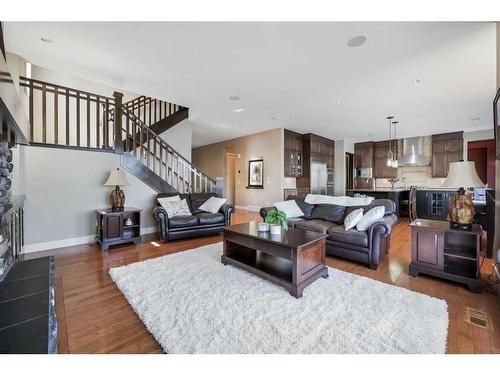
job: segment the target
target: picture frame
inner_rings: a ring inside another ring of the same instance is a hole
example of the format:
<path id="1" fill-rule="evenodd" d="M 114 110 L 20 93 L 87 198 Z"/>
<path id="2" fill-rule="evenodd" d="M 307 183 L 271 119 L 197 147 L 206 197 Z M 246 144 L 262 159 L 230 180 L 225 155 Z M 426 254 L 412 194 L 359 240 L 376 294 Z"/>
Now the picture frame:
<path id="1" fill-rule="evenodd" d="M 252 189 L 264 189 L 264 172 L 263 174 L 264 166 L 264 159 L 256 159 L 254 160 L 249 160 L 248 165 L 248 181 L 247 188 Z"/>

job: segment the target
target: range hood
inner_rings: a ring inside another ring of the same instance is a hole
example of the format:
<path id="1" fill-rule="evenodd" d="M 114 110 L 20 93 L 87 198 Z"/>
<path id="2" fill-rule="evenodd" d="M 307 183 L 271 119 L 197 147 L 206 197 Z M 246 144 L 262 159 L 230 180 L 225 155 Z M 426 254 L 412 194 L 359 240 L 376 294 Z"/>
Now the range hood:
<path id="1" fill-rule="evenodd" d="M 403 157 L 399 161 L 399 166 L 428 166 L 430 163 L 429 159 L 424 156 L 424 137 L 413 137 L 411 138 L 407 138 L 403 140 Z"/>

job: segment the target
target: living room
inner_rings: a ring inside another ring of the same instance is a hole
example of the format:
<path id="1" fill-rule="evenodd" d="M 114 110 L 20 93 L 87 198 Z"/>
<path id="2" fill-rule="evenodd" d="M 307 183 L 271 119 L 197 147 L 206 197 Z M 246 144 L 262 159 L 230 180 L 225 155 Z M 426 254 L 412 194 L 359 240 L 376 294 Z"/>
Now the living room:
<path id="1" fill-rule="evenodd" d="M 51 16 L 24 18 L 14 5 L 0 25 L 1 104 L 0 181 L 2 228 L 0 259 L 0 353 L 5 354 L 223 354 L 234 369 L 249 358 L 227 354 L 257 354 L 259 365 L 266 365 L 266 354 L 370 354 L 362 359 L 335 356 L 347 367 L 366 365 L 377 354 L 488 354 L 496 362 L 500 353 L 500 214 L 497 196 L 500 185 L 500 24 L 483 15 L 457 15 L 453 22 L 401 18 L 388 23 L 382 15 L 326 20 L 316 14 L 316 19 L 272 16 L 266 23 L 254 14 L 248 18 L 191 18 L 130 21 L 130 15 L 98 20 L 84 15 L 80 21 L 62 11 L 56 22 Z M 179 366 L 209 365 L 205 356 L 192 356 Z M 291 356 L 287 369 L 300 357 L 308 364 L 314 356 Z M 425 365 L 436 366 L 444 356 L 433 356 Z M 478 356 L 470 356 L 470 365 L 478 366 Z M 117 364 L 110 355 L 107 367 Z M 153 362 L 138 360 L 149 368 Z"/>

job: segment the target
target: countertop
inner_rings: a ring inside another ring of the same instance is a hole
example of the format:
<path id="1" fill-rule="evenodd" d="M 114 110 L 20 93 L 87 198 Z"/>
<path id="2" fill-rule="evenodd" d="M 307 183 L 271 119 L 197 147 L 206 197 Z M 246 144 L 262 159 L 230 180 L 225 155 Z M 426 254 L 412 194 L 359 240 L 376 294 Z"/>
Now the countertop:
<path id="1" fill-rule="evenodd" d="M 0 353 L 28 353 L 32 354 L 57 353 L 57 323 L 55 311 L 55 262 L 53 257 L 44 257 L 31 260 L 16 262 L 0 285 Z"/>

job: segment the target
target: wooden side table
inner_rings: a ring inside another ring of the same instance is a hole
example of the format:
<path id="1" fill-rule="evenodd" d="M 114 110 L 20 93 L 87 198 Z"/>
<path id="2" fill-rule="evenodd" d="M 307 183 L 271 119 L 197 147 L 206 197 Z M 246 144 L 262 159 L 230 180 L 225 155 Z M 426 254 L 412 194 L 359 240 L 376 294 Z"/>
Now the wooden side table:
<path id="1" fill-rule="evenodd" d="M 103 209 L 95 211 L 97 215 L 96 230 L 96 241 L 101 247 L 102 251 L 107 251 L 111 245 L 115 245 L 132 242 L 136 244 L 141 242 L 140 230 L 141 226 L 141 210 L 130 207 L 125 207 L 123 211 L 114 211 L 111 209 Z"/>
<path id="2" fill-rule="evenodd" d="M 409 272 L 411 276 L 416 276 L 420 273 L 453 281 L 467 285 L 470 291 L 477 293 L 481 293 L 480 264 L 480 257 L 481 225 L 473 224 L 471 231 L 466 231 L 450 229 L 449 221 L 418 219 L 411 223 L 412 260 L 409 266 Z"/>

